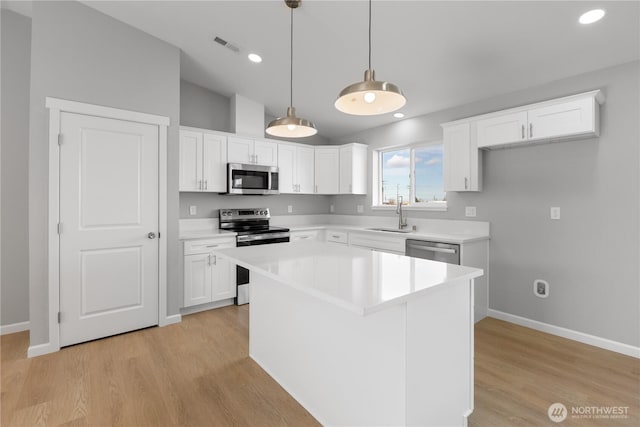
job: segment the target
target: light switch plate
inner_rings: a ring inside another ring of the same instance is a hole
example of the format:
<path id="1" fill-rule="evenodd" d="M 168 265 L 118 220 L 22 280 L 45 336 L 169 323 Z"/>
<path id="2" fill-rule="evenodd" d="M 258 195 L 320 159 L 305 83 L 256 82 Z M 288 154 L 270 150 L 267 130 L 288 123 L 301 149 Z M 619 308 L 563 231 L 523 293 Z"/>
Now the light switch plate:
<path id="1" fill-rule="evenodd" d="M 362 213 L 364 212 L 364 208 L 363 205 L 357 205 L 357 213 Z"/>
<path id="2" fill-rule="evenodd" d="M 192 216 L 197 214 L 197 206 L 193 205 L 192 204 L 189 208 L 189 214 Z"/>
<path id="3" fill-rule="evenodd" d="M 465 208 L 465 216 L 468 217 L 476 217 L 476 207 L 474 206 L 468 206 L 466 207 Z"/>
<path id="4" fill-rule="evenodd" d="M 293 211 L 293 207 L 292 205 L 288 205 L 287 211 L 289 212 L 287 213 L 292 213 Z"/>
<path id="5" fill-rule="evenodd" d="M 550 207 L 550 218 L 553 220 L 559 220 L 561 217 L 561 211 L 560 207 Z"/>

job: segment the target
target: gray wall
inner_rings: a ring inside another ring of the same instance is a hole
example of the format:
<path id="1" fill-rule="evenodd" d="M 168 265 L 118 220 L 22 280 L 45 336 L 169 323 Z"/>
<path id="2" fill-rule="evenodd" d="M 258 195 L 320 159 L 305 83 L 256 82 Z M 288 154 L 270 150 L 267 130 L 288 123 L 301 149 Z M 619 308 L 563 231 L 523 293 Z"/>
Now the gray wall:
<path id="1" fill-rule="evenodd" d="M 230 128 L 230 99 L 207 89 L 181 79 L 180 84 L 180 124 L 186 126 L 229 132 Z"/>
<path id="2" fill-rule="evenodd" d="M 47 96 L 167 116 L 172 120 L 168 138 L 168 256 L 168 314 L 177 314 L 181 302 L 178 260 L 181 254 L 177 238 L 178 200 L 178 133 L 180 97 L 180 54 L 179 49 L 77 2 L 34 2 L 32 20 L 29 182 L 30 303 L 31 345 L 48 342 L 47 240 L 48 132 L 48 118 L 44 103 Z"/>
<path id="3" fill-rule="evenodd" d="M 0 325 L 6 325 L 29 321 L 28 221 L 28 174 L 30 59 L 31 35 L 31 19 L 1 8 L 1 61 L 1 141 L 1 213 L 2 247 L 0 293 Z"/>
<path id="4" fill-rule="evenodd" d="M 329 202 L 330 196 L 310 195 L 288 195 L 254 196 L 223 195 L 207 193 L 180 193 L 180 218 L 217 218 L 219 208 L 238 208 L 265 207 L 269 208 L 272 215 L 287 215 L 324 214 L 329 213 Z M 189 216 L 189 205 L 197 205 L 197 215 Z M 293 212 L 288 214 L 288 205 L 292 206 Z"/>
<path id="5" fill-rule="evenodd" d="M 601 137 L 596 138 L 484 152 L 484 191 L 480 193 L 448 193 L 448 211 L 443 213 L 409 212 L 408 217 L 464 219 L 464 206 L 477 206 L 478 220 L 491 222 L 490 308 L 636 346 L 640 345 L 640 291 L 639 252 L 640 233 L 639 118 L 640 68 L 638 61 L 570 78 L 531 89 L 396 123 L 346 137 L 332 142 L 359 141 L 376 148 L 398 144 L 442 139 L 440 123 L 479 114 L 601 88 L 607 99 L 601 110 Z M 370 207 L 371 197 L 337 196 L 331 198 L 337 213 L 354 214 L 357 203 Z M 539 299 L 532 294 L 532 282 L 537 278 L 549 280 L 551 293 L 548 299 Z M 549 206 L 561 206 L 562 218 L 558 221 L 549 220 Z M 386 215 L 369 209 L 365 214 Z"/>

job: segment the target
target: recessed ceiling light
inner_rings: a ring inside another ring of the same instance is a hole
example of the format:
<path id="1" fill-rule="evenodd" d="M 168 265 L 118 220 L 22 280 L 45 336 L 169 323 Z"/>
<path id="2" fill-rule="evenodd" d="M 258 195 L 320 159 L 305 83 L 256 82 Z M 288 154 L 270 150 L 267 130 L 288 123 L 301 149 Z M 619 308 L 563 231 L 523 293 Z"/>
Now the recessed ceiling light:
<path id="1" fill-rule="evenodd" d="M 403 113 L 399 112 L 395 113 L 392 115 L 396 118 L 404 118 L 405 115 Z"/>
<path id="2" fill-rule="evenodd" d="M 259 63 L 262 62 L 262 58 L 258 54 L 252 53 L 251 52 L 248 56 L 248 59 L 251 61 L 255 63 Z"/>
<path id="3" fill-rule="evenodd" d="M 595 9 L 589 11 L 585 13 L 580 16 L 579 21 L 582 24 L 590 24 L 598 21 L 604 17 L 605 13 L 605 11 L 601 9 Z"/>

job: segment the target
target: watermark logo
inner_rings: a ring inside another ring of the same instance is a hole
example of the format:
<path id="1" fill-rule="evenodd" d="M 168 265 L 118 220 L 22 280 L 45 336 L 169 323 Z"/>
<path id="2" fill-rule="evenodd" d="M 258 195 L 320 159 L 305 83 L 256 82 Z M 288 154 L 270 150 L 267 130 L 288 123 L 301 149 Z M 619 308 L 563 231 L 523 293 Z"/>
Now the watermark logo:
<path id="1" fill-rule="evenodd" d="M 547 412 L 550 420 L 556 423 L 560 423 L 569 417 L 572 419 L 606 419 L 610 420 L 617 419 L 628 419 L 628 411 L 629 407 L 625 406 L 572 406 L 570 412 L 564 404 L 557 402 L 550 405 Z"/>
<path id="2" fill-rule="evenodd" d="M 548 416 L 550 420 L 556 423 L 559 423 L 563 421 L 567 418 L 568 413 L 567 409 L 565 405 L 561 403 L 554 403 L 549 406 L 548 411 Z"/>

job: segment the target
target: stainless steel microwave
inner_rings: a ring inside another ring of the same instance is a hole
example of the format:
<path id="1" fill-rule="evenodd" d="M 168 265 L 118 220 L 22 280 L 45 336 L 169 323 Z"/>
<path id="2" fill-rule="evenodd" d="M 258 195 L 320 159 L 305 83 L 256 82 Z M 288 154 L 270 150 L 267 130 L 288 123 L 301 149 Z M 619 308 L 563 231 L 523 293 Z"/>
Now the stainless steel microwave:
<path id="1" fill-rule="evenodd" d="M 228 163 L 227 194 L 264 195 L 279 194 L 279 185 L 278 181 L 279 173 L 277 167 L 250 164 Z"/>

